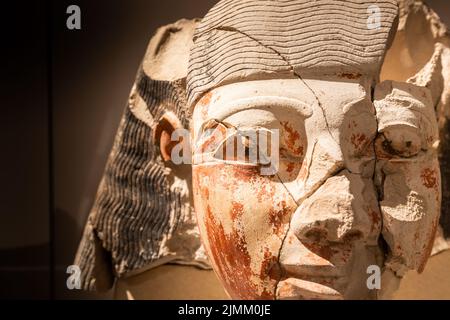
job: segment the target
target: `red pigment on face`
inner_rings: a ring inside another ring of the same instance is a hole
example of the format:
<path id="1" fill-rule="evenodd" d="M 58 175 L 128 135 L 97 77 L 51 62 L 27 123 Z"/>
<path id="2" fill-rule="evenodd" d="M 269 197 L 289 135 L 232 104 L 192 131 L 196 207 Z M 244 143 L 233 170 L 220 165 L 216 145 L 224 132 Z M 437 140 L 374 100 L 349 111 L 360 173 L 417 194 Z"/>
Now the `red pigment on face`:
<path id="1" fill-rule="evenodd" d="M 215 149 L 217 144 L 216 137 L 215 135 L 212 135 L 202 142 L 199 152 L 204 153 L 211 152 Z"/>
<path id="2" fill-rule="evenodd" d="M 233 177 L 235 180 L 242 184 L 247 183 L 255 182 L 260 176 L 260 168 L 252 166 L 233 165 L 232 171 Z"/>
<path id="3" fill-rule="evenodd" d="M 368 212 L 371 219 L 373 223 L 372 224 L 371 228 L 371 232 L 375 231 L 375 227 L 379 226 L 381 223 L 381 215 L 376 212 L 370 208 L 368 208 Z"/>
<path id="4" fill-rule="evenodd" d="M 261 179 L 261 181 L 259 181 L 260 186 L 256 196 L 259 203 L 261 203 L 264 201 L 268 201 L 272 202 L 273 197 L 274 198 L 276 191 L 275 187 L 269 180 L 265 180 Z"/>
<path id="5" fill-rule="evenodd" d="M 359 149 L 365 145 L 363 144 L 367 141 L 367 137 L 363 134 L 359 133 L 357 134 L 353 134 L 351 138 L 351 142 L 355 148 L 355 149 Z"/>
<path id="6" fill-rule="evenodd" d="M 352 128 L 356 128 L 358 127 L 358 123 L 356 121 L 352 120 L 348 125 L 349 130 L 350 129 Z"/>
<path id="7" fill-rule="evenodd" d="M 323 245 L 316 242 L 312 242 L 306 241 L 303 243 L 306 248 L 315 254 L 329 261 L 333 255 L 333 251 L 330 245 L 326 244 Z"/>
<path id="8" fill-rule="evenodd" d="M 275 280 L 279 280 L 281 277 L 281 272 L 278 263 L 278 257 L 273 255 L 267 247 L 266 249 L 265 247 L 263 263 L 262 261 L 261 266 L 260 276 L 261 280 L 264 280 L 267 274 L 271 279 Z"/>
<path id="9" fill-rule="evenodd" d="M 291 173 L 295 170 L 296 166 L 296 163 L 292 162 L 289 162 L 287 165 L 287 169 L 285 170 L 289 173 Z"/>
<path id="10" fill-rule="evenodd" d="M 421 176 L 423 183 L 424 186 L 431 189 L 433 188 L 437 188 L 438 180 L 436 171 L 432 169 L 428 168 L 422 171 Z"/>
<path id="11" fill-rule="evenodd" d="M 232 202 L 231 219 L 234 221 L 238 220 L 237 219 L 242 217 L 243 213 L 243 205 L 240 203 L 236 202 Z"/>
<path id="12" fill-rule="evenodd" d="M 225 213 L 215 212 L 209 207 L 206 211 L 204 200 L 202 208 L 197 208 L 198 212 L 206 212 L 202 219 L 205 225 L 209 248 L 210 257 L 220 278 L 226 289 L 233 298 L 240 299 L 273 299 L 276 280 L 280 272 L 276 257 L 267 252 L 249 253 L 247 247 L 247 241 L 243 232 L 237 227 L 240 223 L 232 225 L 232 231 L 225 233 L 220 217 Z M 209 184 L 196 186 L 203 190 L 209 187 L 219 185 L 227 190 L 225 192 L 234 194 L 236 185 L 247 185 L 262 202 L 267 202 L 266 211 L 267 212 L 276 191 L 274 180 L 268 177 L 261 177 L 258 167 L 219 165 L 204 167 L 198 166 L 194 170 L 199 177 L 209 176 Z M 283 230 L 282 224 L 292 210 L 285 201 L 278 204 L 281 209 L 272 212 L 272 221 L 274 230 Z M 227 212 L 234 221 L 239 222 L 244 214 L 244 209 L 242 201 L 234 201 L 229 212 Z M 259 272 L 252 270 L 250 264 L 252 256 L 262 262 Z M 199 195 L 205 199 L 203 191 Z"/>
<path id="13" fill-rule="evenodd" d="M 236 299 L 252 300 L 256 299 L 269 300 L 274 299 L 273 293 L 269 292 L 265 289 L 260 293 L 256 285 L 252 282 L 251 260 L 250 256 L 247 250 L 247 245 L 244 236 L 234 229 L 231 234 L 225 234 L 222 224 L 217 222 L 209 206 L 207 209 L 205 223 L 210 246 L 210 250 L 223 283 L 226 289 L 231 296 Z"/>
<path id="14" fill-rule="evenodd" d="M 346 78 L 352 80 L 358 79 L 362 76 L 361 75 L 360 73 L 342 73 L 339 75 L 343 78 Z"/>
<path id="15" fill-rule="evenodd" d="M 269 214 L 269 221 L 273 227 L 273 231 L 276 235 L 280 236 L 285 233 L 284 232 L 284 227 L 287 222 L 286 219 L 290 214 L 293 210 L 287 206 L 286 201 L 282 200 L 279 204 L 282 208 L 278 210 L 276 210 L 273 208 L 270 209 Z"/>
<path id="16" fill-rule="evenodd" d="M 207 188 L 201 188 L 203 197 L 205 200 L 209 200 L 209 189 Z"/>
<path id="17" fill-rule="evenodd" d="M 212 92 L 207 92 L 199 102 L 198 105 L 201 109 L 201 114 L 203 118 L 203 119 L 207 119 L 208 115 L 208 111 L 209 105 L 211 101 L 212 96 Z"/>
<path id="18" fill-rule="evenodd" d="M 209 92 L 207 93 L 203 96 L 199 102 L 200 105 L 204 106 L 208 106 L 210 104 L 212 96 L 212 92 Z"/>
<path id="19" fill-rule="evenodd" d="M 298 147 L 295 146 L 297 142 L 301 144 L 301 137 L 299 133 L 290 126 L 288 122 L 284 122 L 280 123 L 282 124 L 284 128 L 288 135 L 286 139 L 285 138 L 285 142 L 288 148 L 297 155 L 299 156 L 303 155 L 303 151 L 304 151 L 302 146 Z"/>
<path id="20" fill-rule="evenodd" d="M 427 96 L 425 92 L 422 92 L 422 96 L 423 98 L 427 98 Z"/>

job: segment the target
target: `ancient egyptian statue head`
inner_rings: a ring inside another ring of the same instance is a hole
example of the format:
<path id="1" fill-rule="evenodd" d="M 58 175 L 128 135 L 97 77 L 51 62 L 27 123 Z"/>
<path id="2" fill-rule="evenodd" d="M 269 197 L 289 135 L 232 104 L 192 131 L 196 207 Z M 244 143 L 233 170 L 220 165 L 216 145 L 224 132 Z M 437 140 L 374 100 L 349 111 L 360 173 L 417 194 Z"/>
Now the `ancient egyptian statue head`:
<path id="1" fill-rule="evenodd" d="M 98 241 L 113 254 L 113 267 L 119 276 L 169 261 L 194 264 L 205 261 L 198 243 L 196 223 L 209 261 L 229 295 L 236 299 L 377 299 L 378 291 L 368 286 L 369 271 L 378 269 L 393 278 L 401 278 L 407 270 L 423 270 L 432 249 L 439 220 L 441 197 L 441 177 L 438 159 L 439 133 L 435 106 L 447 106 L 443 91 L 450 79 L 442 79 L 443 57 L 450 61 L 449 49 L 438 43 L 424 61 L 402 68 L 409 61 L 398 58 L 413 52 L 402 31 L 411 1 L 402 1 L 399 28 L 399 8 L 395 0 L 312 1 L 300 0 L 222 0 L 200 21 L 182 21 L 160 30 L 150 45 L 139 76 L 107 170 L 84 240 L 79 252 L 80 263 L 90 266 Z M 123 205 L 113 196 L 123 188 L 123 181 L 129 181 L 130 193 L 119 193 L 130 201 Z M 395 38 L 397 47 L 387 64 L 384 59 Z M 180 144 L 185 165 L 175 165 L 172 158 L 180 153 Z M 177 128 L 190 129 L 181 144 Z M 388 73 L 397 67 L 410 77 L 398 76 L 402 72 Z M 381 82 L 382 67 L 388 78 Z M 130 206 L 136 209 L 128 220 Z"/>
<path id="2" fill-rule="evenodd" d="M 291 298 L 374 298 L 375 292 L 367 287 L 367 271 L 371 266 L 388 267 L 398 273 L 405 268 L 421 269 L 429 256 L 440 212 L 440 175 L 436 147 L 439 138 L 431 94 L 428 89 L 411 84 L 390 81 L 378 83 L 380 69 L 396 28 L 398 9 L 395 1 L 378 1 L 379 26 L 369 25 L 372 1 L 220 1 L 206 16 L 197 28 L 191 53 L 187 86 L 189 106 L 193 109 L 192 125 L 194 162 L 192 171 L 195 206 L 203 242 L 213 265 L 228 293 L 234 298 L 254 299 Z M 275 149 L 266 151 L 266 158 L 258 153 L 268 145 Z M 246 148 L 245 156 L 239 156 L 237 150 Z"/>

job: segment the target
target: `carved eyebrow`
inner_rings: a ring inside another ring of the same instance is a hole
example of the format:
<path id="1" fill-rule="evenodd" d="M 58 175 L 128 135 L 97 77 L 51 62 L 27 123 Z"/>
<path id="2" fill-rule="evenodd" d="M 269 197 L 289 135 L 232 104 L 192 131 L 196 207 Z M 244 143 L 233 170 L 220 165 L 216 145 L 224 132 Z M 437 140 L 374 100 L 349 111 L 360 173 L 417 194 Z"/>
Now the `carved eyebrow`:
<path id="1" fill-rule="evenodd" d="M 223 121 L 227 118 L 239 112 L 258 108 L 258 109 L 278 111 L 281 110 L 292 111 L 303 116 L 303 117 L 308 118 L 313 114 L 312 107 L 297 99 L 277 96 L 258 96 L 256 97 L 251 97 L 238 99 L 233 101 L 229 101 L 216 104 L 211 108 L 211 113 L 209 118 L 206 122 L 210 121 L 211 119 L 215 119 L 217 121 Z"/>

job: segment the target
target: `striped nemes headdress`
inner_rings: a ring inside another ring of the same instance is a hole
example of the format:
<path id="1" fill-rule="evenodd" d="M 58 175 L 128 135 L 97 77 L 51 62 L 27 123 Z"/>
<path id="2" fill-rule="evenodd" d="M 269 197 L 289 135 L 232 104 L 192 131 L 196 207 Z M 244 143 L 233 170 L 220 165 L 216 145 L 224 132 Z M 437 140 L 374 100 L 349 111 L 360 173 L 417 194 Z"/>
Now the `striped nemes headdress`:
<path id="1" fill-rule="evenodd" d="M 229 83 L 258 79 L 309 77 L 315 75 L 357 74 L 377 78 L 386 52 L 397 29 L 398 8 L 396 0 L 222 0 L 210 10 L 197 28 L 194 37 L 194 44 L 191 50 L 187 87 L 188 101 L 190 108 L 205 93 L 214 88 Z"/>

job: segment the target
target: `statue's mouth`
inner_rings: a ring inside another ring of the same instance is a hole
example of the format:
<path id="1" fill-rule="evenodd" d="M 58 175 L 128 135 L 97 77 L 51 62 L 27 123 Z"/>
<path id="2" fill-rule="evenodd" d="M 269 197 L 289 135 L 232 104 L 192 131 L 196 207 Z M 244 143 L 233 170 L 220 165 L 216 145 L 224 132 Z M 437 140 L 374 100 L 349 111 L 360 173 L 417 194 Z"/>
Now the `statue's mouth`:
<path id="1" fill-rule="evenodd" d="M 337 278 L 328 278 L 324 277 L 321 282 L 321 283 L 304 280 L 296 278 L 289 278 L 280 282 L 278 286 L 277 293 L 277 298 L 283 300 L 341 300 L 344 298 L 342 294 L 328 285 L 322 284 L 323 283 L 331 282 Z"/>
<path id="2" fill-rule="evenodd" d="M 345 282 L 345 271 L 343 267 L 339 267 L 323 260 L 324 263 L 318 264 L 304 263 L 306 264 L 282 264 L 283 273 L 283 277 L 278 285 L 277 296 L 278 299 L 307 299 L 336 300 L 343 299 L 343 295 L 337 290 L 337 283 Z"/>
<path id="3" fill-rule="evenodd" d="M 343 268 L 338 268 L 332 265 L 310 265 L 304 264 L 306 265 L 284 265 L 282 266 L 284 270 L 285 278 L 291 278 L 306 279 L 306 281 L 309 277 L 332 278 L 337 278 L 345 276 L 345 274 L 342 269 Z"/>
<path id="4" fill-rule="evenodd" d="M 370 290 L 367 284 L 368 275 L 367 271 L 369 266 L 380 266 L 381 262 L 377 259 L 383 255 L 379 246 L 368 246 L 366 242 L 360 239 L 350 243 L 323 243 L 319 246 L 312 247 L 305 245 L 306 241 L 301 241 L 291 234 L 285 248 L 285 252 L 281 256 L 280 264 L 281 280 L 277 286 L 277 299 L 319 299 L 330 300 L 356 298 L 373 299 L 376 294 L 376 290 Z M 353 292 L 358 292 L 358 295 L 353 295 Z"/>

